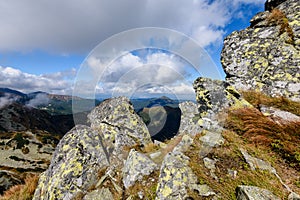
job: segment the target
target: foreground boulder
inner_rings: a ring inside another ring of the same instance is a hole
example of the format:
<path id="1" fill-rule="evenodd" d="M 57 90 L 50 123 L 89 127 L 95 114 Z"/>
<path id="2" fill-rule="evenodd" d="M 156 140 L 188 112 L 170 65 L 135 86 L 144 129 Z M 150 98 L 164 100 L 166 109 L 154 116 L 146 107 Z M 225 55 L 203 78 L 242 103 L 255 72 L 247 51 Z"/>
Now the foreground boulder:
<path id="1" fill-rule="evenodd" d="M 124 148 L 136 145 L 144 145 L 152 143 L 149 133 L 144 123 L 134 111 L 132 106 L 127 98 L 123 97 L 109 99 L 103 102 L 91 112 L 88 116 L 91 123 L 91 127 L 81 125 L 77 125 L 62 138 L 57 146 L 48 170 L 41 175 L 36 192 L 33 198 L 37 200 L 50 199 L 72 199 L 87 196 L 86 199 L 94 198 L 95 192 L 91 194 L 87 191 L 96 186 L 101 178 L 96 175 L 101 171 L 109 168 L 108 176 L 112 177 L 116 170 L 123 167 L 123 160 L 127 155 Z M 134 176 L 124 169 L 124 173 L 129 173 L 124 179 L 127 187 L 134 183 L 139 176 Z M 156 165 L 153 163 L 147 171 L 146 168 L 140 169 L 143 174 L 145 172 L 150 173 Z M 128 158 L 140 158 L 138 162 L 147 159 L 140 154 Z M 127 168 L 135 164 L 128 163 Z M 121 192 L 120 186 L 114 185 Z M 138 161 L 135 159 L 131 161 L 133 162 Z M 100 191 L 107 193 L 107 190 Z"/>
<path id="2" fill-rule="evenodd" d="M 97 132 L 86 126 L 81 125 L 77 125 L 63 137 L 57 147 L 48 170 L 41 175 L 34 197 L 35 200 L 52 199 L 71 199 L 82 194 L 83 191 L 87 191 L 90 187 L 97 183 L 97 176 L 95 176 L 99 169 L 109 165 L 108 158 L 104 148 L 101 143 L 101 135 Z"/>

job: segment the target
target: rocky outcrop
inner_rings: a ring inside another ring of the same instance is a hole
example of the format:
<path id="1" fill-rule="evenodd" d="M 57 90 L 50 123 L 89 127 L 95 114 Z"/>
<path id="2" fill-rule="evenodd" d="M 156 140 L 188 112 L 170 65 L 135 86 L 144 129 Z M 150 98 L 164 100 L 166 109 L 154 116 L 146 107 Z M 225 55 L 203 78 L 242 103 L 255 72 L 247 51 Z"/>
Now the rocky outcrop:
<path id="1" fill-rule="evenodd" d="M 266 11 L 270 11 L 285 1 L 287 0 L 267 0 L 265 3 L 265 9 Z"/>
<path id="2" fill-rule="evenodd" d="M 107 100 L 102 103 L 92 111 L 88 116 L 91 123 L 91 127 L 81 125 L 77 125 L 62 138 L 57 146 L 50 165 L 49 169 L 41 175 L 37 189 L 35 193 L 34 199 L 71 199 L 79 196 L 86 195 L 88 190 L 98 184 L 100 178 L 94 175 L 108 166 L 113 171 L 119 165 L 123 166 L 122 160 L 126 155 L 123 148 L 138 145 L 145 145 L 152 143 L 149 132 L 143 122 L 134 111 L 132 106 L 127 98 L 121 97 Z M 127 187 L 136 179 L 129 176 L 125 180 Z M 144 157 L 138 154 L 138 157 Z"/>
<path id="3" fill-rule="evenodd" d="M 204 184 L 202 185 L 198 183 L 198 179 L 189 166 L 189 159 L 184 153 L 192 143 L 194 141 L 188 136 L 183 136 L 181 141 L 174 149 L 174 150 L 166 155 L 163 162 L 161 166 L 157 189 L 156 192 L 156 200 L 163 200 L 168 199 L 173 200 L 182 199 L 186 199 L 190 197 L 188 193 L 189 190 L 193 191 L 197 191 L 199 198 L 200 196 L 205 197 L 213 196 L 216 194 L 209 186 Z"/>
<path id="4" fill-rule="evenodd" d="M 300 99 L 300 19 L 300 2 L 297 0 L 290 0 L 286 1 L 278 0 L 270 0 L 266 2 L 266 9 L 271 11 L 259 12 L 251 21 L 251 26 L 241 31 L 235 31 L 225 39 L 221 57 L 223 67 L 226 74 L 226 80 L 230 85 L 234 86 L 238 89 L 245 90 L 259 90 L 271 96 L 284 96 L 300 102 Z"/>
<path id="5" fill-rule="evenodd" d="M 120 97 L 118 98 L 113 98 L 105 101 L 93 110 L 91 112 L 88 116 L 92 129 L 102 132 L 104 142 L 108 146 L 113 147 L 114 155 L 119 155 L 123 151 L 123 147 L 128 146 L 132 146 L 136 144 L 140 144 L 145 145 L 152 142 L 149 132 L 146 126 L 142 120 L 135 112 L 133 107 L 130 102 L 128 98 L 124 97 Z"/>

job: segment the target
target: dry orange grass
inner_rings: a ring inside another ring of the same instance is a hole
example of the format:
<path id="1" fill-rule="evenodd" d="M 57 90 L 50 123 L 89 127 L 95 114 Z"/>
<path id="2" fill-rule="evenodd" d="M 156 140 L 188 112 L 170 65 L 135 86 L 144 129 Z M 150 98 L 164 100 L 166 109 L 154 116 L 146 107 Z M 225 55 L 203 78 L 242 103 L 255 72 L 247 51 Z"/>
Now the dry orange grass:
<path id="1" fill-rule="evenodd" d="M 226 122 L 226 127 L 229 129 L 234 131 L 250 142 L 263 147 L 270 148 L 278 154 L 288 162 L 292 166 L 297 169 L 300 169 L 300 146 L 299 148 L 300 140 L 300 122 L 290 122 L 278 123 L 269 118 L 265 116 L 258 110 L 254 108 L 241 108 L 243 109 L 232 110 L 228 111 L 228 116 Z"/>
<path id="2" fill-rule="evenodd" d="M 0 200 L 30 200 L 32 199 L 36 188 L 38 183 L 39 177 L 39 176 L 35 174 L 33 175 L 28 175 L 25 180 L 25 184 L 23 185 L 17 185 L 12 187 L 8 190 L 4 192 L 4 193 L 1 197 L 0 195 Z"/>
<path id="3" fill-rule="evenodd" d="M 290 40 L 289 43 L 294 44 L 294 34 L 292 29 L 289 25 L 289 24 L 288 20 L 286 16 L 281 10 L 277 9 L 273 9 L 267 20 L 269 25 L 279 25 L 280 27 L 280 34 L 284 34 L 282 33 L 287 32 L 288 36 L 291 38 L 291 42 Z"/>
<path id="4" fill-rule="evenodd" d="M 255 107 L 259 109 L 259 106 L 262 105 L 270 106 L 286 111 L 290 112 L 296 115 L 300 116 L 300 103 L 292 101 L 284 97 L 271 97 L 261 93 L 262 92 L 250 91 L 241 91 L 242 94 L 245 99 Z"/>

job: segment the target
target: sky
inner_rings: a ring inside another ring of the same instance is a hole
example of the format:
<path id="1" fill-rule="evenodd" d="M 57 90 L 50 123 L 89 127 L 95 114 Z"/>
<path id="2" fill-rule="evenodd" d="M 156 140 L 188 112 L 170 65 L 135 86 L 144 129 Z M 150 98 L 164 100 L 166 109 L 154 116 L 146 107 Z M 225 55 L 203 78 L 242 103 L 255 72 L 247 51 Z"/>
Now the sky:
<path id="1" fill-rule="evenodd" d="M 192 81 L 199 76 L 206 76 L 217 79 L 225 79 L 220 62 L 220 55 L 224 38 L 233 31 L 243 29 L 249 26 L 249 20 L 258 12 L 263 11 L 265 0 L 125 0 L 119 1 L 113 0 L 21 0 L 0 0 L 0 22 L 1 26 L 0 39 L 0 87 L 7 87 L 27 93 L 37 91 L 59 94 L 76 95 L 86 97 L 107 97 L 117 95 L 142 97 L 161 96 L 167 94 L 182 98 L 193 98 Z M 193 59 L 212 60 L 208 62 L 199 62 L 193 63 Z M 186 43 L 190 45 L 183 50 Z"/>

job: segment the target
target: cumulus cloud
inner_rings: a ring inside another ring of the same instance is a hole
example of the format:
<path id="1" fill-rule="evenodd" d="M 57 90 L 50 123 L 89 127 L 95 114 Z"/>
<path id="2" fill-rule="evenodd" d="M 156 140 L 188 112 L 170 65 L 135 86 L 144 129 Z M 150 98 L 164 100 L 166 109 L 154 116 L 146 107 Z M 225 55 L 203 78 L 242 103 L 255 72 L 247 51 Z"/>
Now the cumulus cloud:
<path id="1" fill-rule="evenodd" d="M 220 29 L 224 28 L 230 21 L 232 17 L 232 12 L 236 11 L 241 4 L 249 4 L 256 5 L 263 4 L 264 0 L 217 0 L 213 1 L 203 0 L 185 1 L 187 0 L 166 0 L 162 1 L 144 0 L 125 0 L 116 2 L 107 0 L 91 0 L 87 1 L 75 0 L 66 0 L 62 1 L 56 0 L 49 1 L 45 0 L 10 0 L 8 1 L 0 1 L 0 5 L 1 11 L 0 15 L 1 23 L 0 42 L 0 51 L 30 51 L 36 49 L 41 49 L 65 54 L 82 52 L 86 53 L 99 43 L 114 34 L 133 28 L 151 26 L 169 28 L 180 31 L 199 40 L 200 44 L 205 46 L 218 41 L 224 33 Z"/>
<path id="2" fill-rule="evenodd" d="M 139 55 L 140 52 L 126 52 L 112 63 L 105 63 L 93 56 L 90 56 L 86 62 L 90 65 L 90 69 L 92 69 L 92 74 L 98 77 L 95 91 L 91 87 L 91 83 L 85 82 L 87 83 L 82 82 L 77 85 L 79 85 L 77 93 L 82 94 L 94 93 L 110 94 L 114 96 L 124 95 L 129 97 L 134 96 L 144 96 L 147 94 L 151 95 L 158 94 L 156 95 L 171 94 L 189 96 L 193 99 L 194 93 L 192 86 L 192 82 L 199 74 L 193 72 L 193 67 L 179 56 L 161 51 L 151 51 L 147 53 L 144 52 Z M 91 78 L 89 75 L 87 79 Z"/>
<path id="3" fill-rule="evenodd" d="M 70 90 L 72 82 L 70 82 L 71 76 L 76 74 L 74 68 L 69 71 L 60 72 L 53 74 L 36 75 L 23 72 L 17 69 L 10 67 L 4 67 L 0 66 L 0 86 L 3 87 L 12 88 L 26 93 L 34 91 L 42 91 L 52 93 L 59 93 L 57 94 L 68 92 L 65 90 Z"/>

